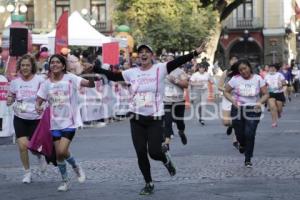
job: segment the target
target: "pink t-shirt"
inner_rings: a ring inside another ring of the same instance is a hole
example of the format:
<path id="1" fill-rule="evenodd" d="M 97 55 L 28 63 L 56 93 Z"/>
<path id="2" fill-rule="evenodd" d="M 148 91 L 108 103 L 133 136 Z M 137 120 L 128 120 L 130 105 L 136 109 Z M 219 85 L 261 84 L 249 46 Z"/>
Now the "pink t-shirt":
<path id="1" fill-rule="evenodd" d="M 273 74 L 272 73 L 268 73 L 265 77 L 265 80 L 268 87 L 269 92 L 275 93 L 279 93 L 283 92 L 282 83 L 282 82 L 286 80 L 285 79 L 283 75 L 281 73 L 277 72 Z"/>
<path id="2" fill-rule="evenodd" d="M 240 105 L 255 105 L 259 99 L 260 97 L 260 88 L 261 88 L 266 85 L 265 81 L 258 75 L 254 74 L 251 79 L 245 79 L 241 76 L 239 75 L 232 77 L 228 84 L 233 88 L 233 92 L 232 93 L 236 102 Z"/>
<path id="3" fill-rule="evenodd" d="M 130 89 L 131 93 L 130 111 L 134 113 L 146 116 L 160 116 L 164 115 L 163 96 L 164 98 L 164 80 L 167 74 L 166 63 L 159 63 L 154 65 L 149 69 L 144 71 L 139 68 L 133 68 L 123 71 L 122 74 L 126 82 L 131 85 Z"/>
<path id="4" fill-rule="evenodd" d="M 51 116 L 51 130 L 61 130 L 67 128 L 78 128 L 81 124 L 81 118 L 80 114 L 78 92 L 82 78 L 73 74 L 68 73 L 63 76 L 62 80 L 55 82 L 51 82 L 49 78 L 43 83 L 38 91 L 37 95 L 43 99 L 47 100 L 50 106 Z"/>
<path id="5" fill-rule="evenodd" d="M 15 103 L 13 105 L 14 114 L 18 117 L 24 119 L 31 120 L 40 119 L 41 117 L 36 111 L 35 107 L 37 96 L 37 92 L 40 87 L 40 85 L 46 80 L 41 76 L 37 75 L 33 75 L 35 76 L 29 81 L 25 81 L 20 77 L 19 77 L 11 81 L 10 88 L 10 92 L 16 95 Z"/>

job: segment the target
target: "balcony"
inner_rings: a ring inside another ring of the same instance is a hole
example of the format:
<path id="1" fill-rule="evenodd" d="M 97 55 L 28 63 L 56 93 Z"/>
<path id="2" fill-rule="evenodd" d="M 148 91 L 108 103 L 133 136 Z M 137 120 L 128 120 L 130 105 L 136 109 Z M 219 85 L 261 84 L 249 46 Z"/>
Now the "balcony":
<path id="1" fill-rule="evenodd" d="M 28 28 L 28 29 L 32 31 L 35 27 L 34 21 L 26 21 L 25 23 L 24 21 L 24 26 L 25 24 Z"/>
<path id="2" fill-rule="evenodd" d="M 112 32 L 113 31 L 112 28 L 112 23 L 111 21 L 107 21 L 105 22 L 97 22 L 96 26 L 95 24 L 95 29 L 102 33 L 106 33 L 108 34 Z"/>
<path id="3" fill-rule="evenodd" d="M 238 18 L 231 18 L 233 19 L 229 19 L 225 25 L 229 29 L 254 29 L 263 28 L 263 22 L 262 18 L 254 18 L 250 19 Z"/>

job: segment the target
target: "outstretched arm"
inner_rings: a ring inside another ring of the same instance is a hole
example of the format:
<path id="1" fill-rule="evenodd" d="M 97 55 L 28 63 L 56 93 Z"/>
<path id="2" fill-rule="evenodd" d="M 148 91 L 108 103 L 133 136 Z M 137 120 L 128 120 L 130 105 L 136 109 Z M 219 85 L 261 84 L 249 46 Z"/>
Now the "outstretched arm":
<path id="1" fill-rule="evenodd" d="M 96 66 L 95 64 L 94 68 L 94 72 L 100 74 L 102 74 L 106 76 L 108 80 L 115 81 L 125 81 L 123 76 L 121 72 L 114 72 L 107 70 L 104 69 L 99 66 Z"/>
<path id="2" fill-rule="evenodd" d="M 195 57 L 202 53 L 204 50 L 206 43 L 202 43 L 198 48 L 191 53 L 190 53 L 186 55 L 181 56 L 167 63 L 167 69 L 168 73 L 170 73 L 174 70 L 187 62 L 191 60 Z"/>

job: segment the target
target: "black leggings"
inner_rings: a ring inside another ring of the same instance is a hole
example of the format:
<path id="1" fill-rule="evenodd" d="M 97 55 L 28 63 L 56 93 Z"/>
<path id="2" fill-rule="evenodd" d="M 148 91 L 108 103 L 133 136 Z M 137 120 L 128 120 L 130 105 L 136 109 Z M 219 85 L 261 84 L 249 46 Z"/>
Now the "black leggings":
<path id="1" fill-rule="evenodd" d="M 183 131 L 185 130 L 184 116 L 185 110 L 185 103 L 184 101 L 182 102 L 164 103 L 165 115 L 165 135 L 166 137 L 170 137 L 170 135 L 174 135 L 173 129 L 172 126 L 172 122 L 175 122 L 178 130 Z"/>
<path id="2" fill-rule="evenodd" d="M 154 119 L 151 117 L 146 117 L 138 115 L 130 120 L 131 130 L 132 136 L 132 140 L 137 154 L 139 167 L 143 175 L 145 182 L 148 183 L 152 181 L 149 158 L 148 157 L 148 151 L 151 158 L 155 160 L 161 161 L 166 164 L 167 159 L 161 148 L 163 140 L 163 119 Z"/>

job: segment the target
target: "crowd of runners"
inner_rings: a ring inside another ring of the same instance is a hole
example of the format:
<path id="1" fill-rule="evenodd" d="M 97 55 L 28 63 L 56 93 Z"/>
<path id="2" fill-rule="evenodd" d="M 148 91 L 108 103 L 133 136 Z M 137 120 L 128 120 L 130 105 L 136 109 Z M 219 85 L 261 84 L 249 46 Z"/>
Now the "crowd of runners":
<path id="1" fill-rule="evenodd" d="M 141 195 L 147 195 L 152 193 L 154 189 L 151 174 L 149 157 L 162 163 L 172 177 L 176 174 L 176 168 L 170 156 L 170 149 L 171 139 L 174 134 L 173 123 L 175 123 L 183 146 L 188 144 L 188 138 L 186 134 L 185 117 L 186 102 L 188 98 L 200 125 L 205 126 L 205 113 L 211 87 L 218 88 L 214 91 L 221 97 L 220 109 L 222 122 L 227 128 L 226 134 L 232 135 L 234 147 L 245 156 L 245 167 L 252 167 L 251 159 L 253 155 L 256 131 L 262 113 L 266 108 L 273 118 L 270 127 L 277 128 L 285 104 L 292 100 L 291 90 L 298 91 L 300 72 L 293 62 L 291 65 L 275 63 L 265 67 L 257 74 L 252 68 L 248 60 L 232 56 L 229 65 L 220 77 L 209 72 L 209 64 L 204 60 L 198 64 L 195 59 L 206 49 L 204 44 L 188 54 L 177 57 L 173 54 L 167 54 L 161 57 L 161 62 L 154 59 L 154 52 L 151 46 L 144 44 L 137 47 L 137 56 L 130 61 L 119 61 L 123 64 L 116 69 L 103 67 L 98 57 L 85 53 L 80 56 L 74 55 L 55 54 L 48 57 L 47 51 L 42 51 L 39 56 L 44 59 L 37 64 L 34 57 L 28 54 L 21 57 L 17 64 L 17 77 L 11 81 L 6 104 L 13 107 L 14 115 L 13 123 L 19 149 L 20 159 L 24 169 L 23 183 L 31 183 L 31 173 L 28 152 L 28 144 L 33 135 L 46 108 L 50 108 L 50 131 L 55 149 L 56 163 L 62 178 L 58 191 L 66 191 L 70 189 L 70 180 L 67 170 L 66 163 L 70 164 L 77 176 L 80 183 L 86 180 L 84 170 L 75 159 L 69 148 L 76 131 L 82 125 L 80 111 L 78 107 L 78 94 L 80 89 L 84 87 L 95 87 L 95 81 L 103 76 L 107 81 L 121 82 L 129 87 L 130 110 L 126 115 L 130 120 L 130 125 L 132 140 L 137 155 L 138 165 L 145 181 L 145 185 L 140 192 Z M 37 152 L 33 152 L 38 159 L 43 172 L 47 164 L 43 156 Z"/>

